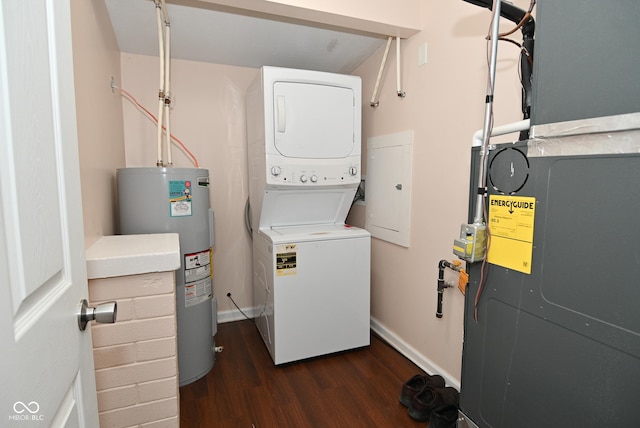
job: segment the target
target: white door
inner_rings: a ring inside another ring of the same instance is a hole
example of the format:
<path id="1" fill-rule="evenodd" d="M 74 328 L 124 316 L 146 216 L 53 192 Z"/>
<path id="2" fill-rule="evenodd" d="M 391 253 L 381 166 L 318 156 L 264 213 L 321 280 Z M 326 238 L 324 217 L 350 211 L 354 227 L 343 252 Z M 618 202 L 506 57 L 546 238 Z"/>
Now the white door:
<path id="1" fill-rule="evenodd" d="M 350 88 L 318 84 L 287 82 L 275 82 L 274 87 L 274 113 L 275 146 L 279 153 L 286 157 L 322 159 L 343 158 L 353 155 L 355 144 L 355 92 Z"/>
<path id="2" fill-rule="evenodd" d="M 71 41 L 70 5 L 68 0 L 0 0 L 0 356 L 0 426 L 98 427 L 98 421 L 90 328 L 81 333 L 77 323 L 78 302 L 87 297 L 87 285 L 80 190 Z"/>

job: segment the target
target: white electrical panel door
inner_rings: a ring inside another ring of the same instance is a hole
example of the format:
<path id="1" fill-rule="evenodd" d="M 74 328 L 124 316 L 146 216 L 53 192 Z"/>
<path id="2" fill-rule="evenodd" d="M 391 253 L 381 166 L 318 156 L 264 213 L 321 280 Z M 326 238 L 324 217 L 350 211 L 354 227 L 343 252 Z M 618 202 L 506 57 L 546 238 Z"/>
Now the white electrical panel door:
<path id="1" fill-rule="evenodd" d="M 355 146 L 355 102 L 354 91 L 350 88 L 317 84 L 290 82 L 274 82 L 274 140 L 276 149 L 282 156 L 296 158 L 327 159 L 344 158 L 351 155 Z"/>
<path id="2" fill-rule="evenodd" d="M 366 190 L 367 210 L 365 227 L 374 237 L 409 248 L 411 205 L 413 132 L 408 131 L 384 136 L 369 138 L 367 149 L 367 173 Z"/>

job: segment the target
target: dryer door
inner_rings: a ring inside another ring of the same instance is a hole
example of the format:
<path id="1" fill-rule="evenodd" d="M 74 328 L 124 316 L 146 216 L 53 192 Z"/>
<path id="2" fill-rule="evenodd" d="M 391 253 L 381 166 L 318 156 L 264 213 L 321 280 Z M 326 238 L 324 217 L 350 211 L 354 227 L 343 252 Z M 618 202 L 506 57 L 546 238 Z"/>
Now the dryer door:
<path id="1" fill-rule="evenodd" d="M 317 84 L 289 82 L 275 82 L 274 87 L 274 136 L 275 146 L 279 153 L 285 157 L 300 158 L 327 159 L 343 158 L 352 155 L 354 148 L 355 99 L 353 90 L 349 88 Z"/>

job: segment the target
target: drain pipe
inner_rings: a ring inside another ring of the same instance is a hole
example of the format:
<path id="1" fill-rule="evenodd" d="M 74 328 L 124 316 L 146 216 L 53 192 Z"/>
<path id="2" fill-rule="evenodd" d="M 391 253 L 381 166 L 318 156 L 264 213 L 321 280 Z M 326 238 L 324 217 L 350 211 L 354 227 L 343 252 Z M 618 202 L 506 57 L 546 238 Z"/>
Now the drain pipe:
<path id="1" fill-rule="evenodd" d="M 376 101 L 378 91 L 382 76 L 385 66 L 387 58 L 393 38 L 392 36 L 389 36 L 388 39 L 382 60 L 379 70 L 373 93 L 370 102 L 370 106 L 375 108 L 379 106 L 379 101 Z"/>
<path id="2" fill-rule="evenodd" d="M 457 272 L 461 272 L 463 268 L 460 263 L 456 264 L 445 260 L 440 260 L 438 265 L 439 271 L 437 286 L 437 305 L 436 318 L 443 318 L 442 306 L 443 296 L 445 288 L 453 287 L 453 285 L 445 282 L 444 277 L 445 268 L 448 268 Z"/>
<path id="3" fill-rule="evenodd" d="M 520 131 L 525 131 L 529 130 L 530 126 L 530 119 L 527 119 L 519 121 L 499 126 L 494 126 L 491 130 L 490 137 L 504 135 Z M 473 134 L 472 141 L 472 147 L 477 147 L 481 146 L 484 139 L 484 129 L 479 129 Z"/>

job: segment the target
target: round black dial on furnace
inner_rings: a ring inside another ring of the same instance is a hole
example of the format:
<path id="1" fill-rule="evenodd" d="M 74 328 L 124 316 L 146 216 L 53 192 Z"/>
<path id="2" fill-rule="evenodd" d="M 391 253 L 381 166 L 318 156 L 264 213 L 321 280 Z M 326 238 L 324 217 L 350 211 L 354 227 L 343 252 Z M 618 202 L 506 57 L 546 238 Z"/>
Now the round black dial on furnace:
<path id="1" fill-rule="evenodd" d="M 526 155 L 518 149 L 509 147 L 499 150 L 493 157 L 489 166 L 488 176 L 491 186 L 499 193 L 509 195 L 517 193 L 525 184 L 529 176 L 529 163 Z"/>

